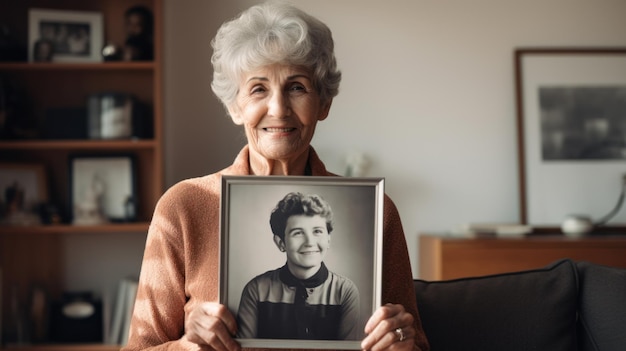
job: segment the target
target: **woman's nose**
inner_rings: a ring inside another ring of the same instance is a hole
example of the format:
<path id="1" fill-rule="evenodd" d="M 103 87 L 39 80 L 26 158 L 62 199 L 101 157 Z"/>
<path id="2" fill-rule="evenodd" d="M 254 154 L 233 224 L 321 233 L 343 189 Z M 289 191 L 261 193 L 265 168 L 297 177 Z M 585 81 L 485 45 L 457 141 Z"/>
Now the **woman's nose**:
<path id="1" fill-rule="evenodd" d="M 277 94 L 273 94 L 268 103 L 269 105 L 269 114 L 275 117 L 280 118 L 284 118 L 290 115 L 291 109 L 289 104 L 289 100 L 284 94 L 280 93 L 275 93 Z"/>

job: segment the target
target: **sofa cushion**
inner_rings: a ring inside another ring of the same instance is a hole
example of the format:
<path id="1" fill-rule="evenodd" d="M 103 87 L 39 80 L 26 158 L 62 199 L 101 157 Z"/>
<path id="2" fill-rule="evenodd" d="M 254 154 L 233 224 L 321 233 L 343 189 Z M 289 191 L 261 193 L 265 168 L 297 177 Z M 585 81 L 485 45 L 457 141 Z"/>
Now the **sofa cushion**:
<path id="1" fill-rule="evenodd" d="M 579 274 L 580 288 L 579 320 L 580 324 L 580 351 L 623 351 L 626 347 L 626 269 L 615 268 L 597 265 L 586 262 L 578 262 L 577 265 Z"/>
<path id="2" fill-rule="evenodd" d="M 544 268 L 519 272 L 442 281 L 434 281 L 414 280 L 416 298 L 423 327 L 431 345 L 431 351 L 504 350 L 510 351 L 523 350 L 569 351 L 576 350 L 576 311 L 578 279 L 575 263 L 570 260 L 560 260 Z"/>

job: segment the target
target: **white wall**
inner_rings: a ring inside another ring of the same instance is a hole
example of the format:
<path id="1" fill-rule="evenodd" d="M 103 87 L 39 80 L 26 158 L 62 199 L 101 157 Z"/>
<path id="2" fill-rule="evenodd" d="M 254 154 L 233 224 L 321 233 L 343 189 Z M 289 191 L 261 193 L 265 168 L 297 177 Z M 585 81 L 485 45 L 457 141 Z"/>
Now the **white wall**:
<path id="1" fill-rule="evenodd" d="M 339 96 L 335 99 L 330 117 L 319 125 L 313 144 L 330 170 L 343 173 L 346 155 L 354 151 L 364 153 L 373 163 L 368 175 L 385 177 L 387 193 L 395 200 L 402 216 L 415 276 L 417 272 L 417 237 L 419 233 L 446 231 L 468 222 L 516 222 L 519 215 L 518 179 L 513 68 L 513 49 L 526 46 L 626 46 L 626 0 L 526 0 L 512 1 L 490 0 L 340 0 L 294 1 L 297 5 L 326 22 L 335 34 L 337 57 L 344 76 Z M 165 0 L 165 148 L 166 184 L 170 185 L 181 179 L 213 172 L 229 164 L 245 141 L 242 132 L 234 127 L 210 90 L 210 41 L 220 23 L 257 1 Z"/>

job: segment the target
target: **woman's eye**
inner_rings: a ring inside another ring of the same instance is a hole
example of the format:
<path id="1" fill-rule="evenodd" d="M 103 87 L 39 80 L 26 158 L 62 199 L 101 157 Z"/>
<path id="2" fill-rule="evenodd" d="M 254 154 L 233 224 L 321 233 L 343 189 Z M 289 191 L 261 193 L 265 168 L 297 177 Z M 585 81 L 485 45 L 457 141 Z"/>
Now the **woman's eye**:
<path id="1" fill-rule="evenodd" d="M 303 85 L 298 83 L 299 84 L 294 84 L 289 87 L 289 91 L 293 92 L 297 92 L 306 91 L 306 89 Z"/>
<path id="2" fill-rule="evenodd" d="M 261 93 L 265 92 L 265 88 L 262 86 L 254 86 L 251 91 L 252 94 Z"/>

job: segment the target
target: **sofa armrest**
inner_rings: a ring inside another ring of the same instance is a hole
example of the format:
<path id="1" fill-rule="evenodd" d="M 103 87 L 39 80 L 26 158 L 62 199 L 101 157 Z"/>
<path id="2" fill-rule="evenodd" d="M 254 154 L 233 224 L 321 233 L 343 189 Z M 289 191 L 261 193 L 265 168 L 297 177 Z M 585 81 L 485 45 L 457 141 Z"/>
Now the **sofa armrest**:
<path id="1" fill-rule="evenodd" d="M 585 262 L 576 262 L 580 279 L 579 327 L 580 325 L 579 338 L 580 342 L 579 351 L 622 351 L 626 349 L 626 269 L 603 266 Z"/>

